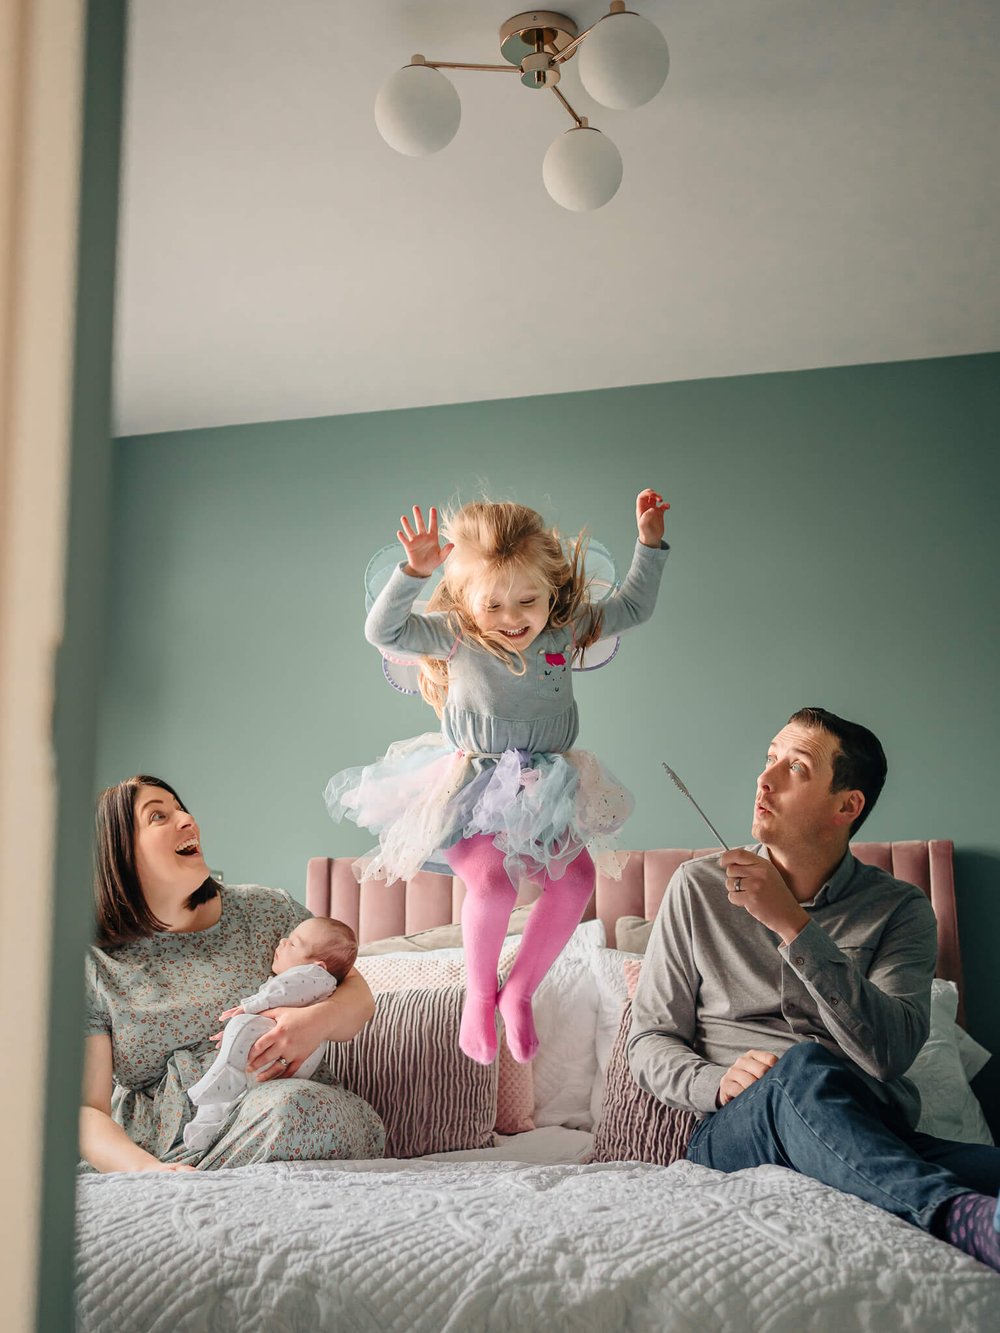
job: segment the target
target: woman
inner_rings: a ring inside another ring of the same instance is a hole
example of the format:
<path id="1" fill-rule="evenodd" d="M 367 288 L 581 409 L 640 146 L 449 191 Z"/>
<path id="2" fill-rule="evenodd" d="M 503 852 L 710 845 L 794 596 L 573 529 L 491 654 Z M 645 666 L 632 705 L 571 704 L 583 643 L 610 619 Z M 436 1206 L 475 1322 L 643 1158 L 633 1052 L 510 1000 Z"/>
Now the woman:
<path id="1" fill-rule="evenodd" d="M 277 1025 L 251 1048 L 251 1070 L 273 1062 L 221 1126 L 215 1142 L 203 1153 L 184 1149 L 182 1132 L 194 1109 L 185 1093 L 214 1060 L 219 1015 L 237 996 L 252 994 L 269 974 L 274 947 L 310 914 L 282 891 L 253 886 L 221 886 L 212 880 L 202 854 L 199 828 L 172 787 L 155 777 L 138 775 L 105 790 L 97 802 L 96 943 L 87 961 L 87 1033 L 80 1143 L 82 1158 L 98 1171 L 216 1169 L 276 1160 L 380 1157 L 384 1149 L 384 1128 L 372 1107 L 334 1082 L 323 1064 L 310 1080 L 286 1080 L 320 1042 L 351 1040 L 374 1013 L 373 998 L 363 978 L 353 969 L 330 998 L 307 1007 L 272 1010 Z"/>

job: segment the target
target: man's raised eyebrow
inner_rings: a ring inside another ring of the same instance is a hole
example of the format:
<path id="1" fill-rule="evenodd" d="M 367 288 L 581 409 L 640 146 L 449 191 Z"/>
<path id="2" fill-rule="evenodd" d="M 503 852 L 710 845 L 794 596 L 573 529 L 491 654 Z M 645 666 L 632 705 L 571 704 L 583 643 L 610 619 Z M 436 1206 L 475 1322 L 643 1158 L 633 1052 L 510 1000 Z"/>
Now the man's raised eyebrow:
<path id="1" fill-rule="evenodd" d="M 809 762 L 813 761 L 815 756 L 809 752 L 796 746 L 792 746 L 787 749 L 786 753 L 803 759 Z M 776 752 L 777 744 L 777 740 L 771 742 L 768 748 L 768 756 Z"/>

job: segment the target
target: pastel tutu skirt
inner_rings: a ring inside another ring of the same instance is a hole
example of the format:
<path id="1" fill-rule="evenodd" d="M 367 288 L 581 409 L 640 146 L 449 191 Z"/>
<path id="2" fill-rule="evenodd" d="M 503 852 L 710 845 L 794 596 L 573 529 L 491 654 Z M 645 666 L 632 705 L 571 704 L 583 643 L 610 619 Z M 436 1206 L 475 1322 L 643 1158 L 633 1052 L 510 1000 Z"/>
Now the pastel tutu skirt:
<path id="1" fill-rule="evenodd" d="M 559 753 L 508 750 L 496 756 L 458 750 L 439 733 L 429 733 L 396 743 L 375 763 L 337 773 L 326 786 L 325 801 L 333 819 L 347 818 L 378 835 L 379 847 L 354 864 L 359 879 L 407 880 L 423 868 L 448 870 L 445 852 L 461 840 L 480 834 L 489 835 L 503 855 L 510 880 L 516 887 L 524 877 L 559 879 L 574 858 L 586 848 L 600 871 L 619 879 L 628 854 L 617 850 L 617 833 L 633 809 L 633 797 L 591 753 L 580 749 Z"/>

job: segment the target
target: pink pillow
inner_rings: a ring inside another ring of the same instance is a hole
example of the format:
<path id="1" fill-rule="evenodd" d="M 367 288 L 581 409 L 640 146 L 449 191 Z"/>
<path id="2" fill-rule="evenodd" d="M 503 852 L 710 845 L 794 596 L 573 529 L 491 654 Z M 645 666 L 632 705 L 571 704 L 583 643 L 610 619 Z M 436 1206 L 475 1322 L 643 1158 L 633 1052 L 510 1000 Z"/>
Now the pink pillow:
<path id="1" fill-rule="evenodd" d="M 356 966 L 376 995 L 406 987 L 436 988 L 466 983 L 464 961 L 460 951 L 437 954 L 431 952 L 358 957 Z M 495 1128 L 500 1134 L 515 1134 L 534 1129 L 534 1082 L 532 1065 L 515 1062 L 504 1037 L 500 1037 Z M 508 972 L 517 949 L 508 949 L 500 956 L 500 975 Z"/>
<path id="2" fill-rule="evenodd" d="M 641 961 L 629 960 L 622 964 L 629 998 L 624 1006 L 618 1032 L 607 1068 L 605 1083 L 604 1113 L 595 1133 L 594 1145 L 587 1162 L 639 1161 L 669 1165 L 685 1156 L 689 1139 L 698 1121 L 693 1113 L 669 1107 L 641 1088 L 632 1077 L 625 1057 L 631 1022 L 631 1005 L 641 968 Z"/>
<path id="3" fill-rule="evenodd" d="M 457 1046 L 464 986 L 446 985 L 432 988 L 402 989 L 377 994 L 375 1016 L 352 1041 L 329 1043 L 329 1061 L 333 1076 L 375 1108 L 386 1127 L 386 1158 L 408 1158 L 433 1153 L 493 1146 L 497 1096 L 497 1065 L 485 1066 L 468 1059 Z"/>

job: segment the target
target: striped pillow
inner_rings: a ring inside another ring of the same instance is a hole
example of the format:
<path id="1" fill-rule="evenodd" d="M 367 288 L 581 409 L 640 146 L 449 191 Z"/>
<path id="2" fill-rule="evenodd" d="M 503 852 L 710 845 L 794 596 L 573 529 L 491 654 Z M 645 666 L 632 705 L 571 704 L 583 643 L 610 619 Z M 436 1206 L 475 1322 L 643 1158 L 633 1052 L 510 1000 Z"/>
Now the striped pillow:
<path id="1" fill-rule="evenodd" d="M 397 990 L 376 995 L 374 1017 L 351 1042 L 331 1043 L 329 1061 L 333 1076 L 375 1108 L 386 1127 L 386 1158 L 409 1158 L 431 1153 L 493 1146 L 497 1099 L 497 1063 L 485 1067 L 465 1057 L 457 1043 L 464 996 L 464 985 L 441 987 Z"/>
<path id="2" fill-rule="evenodd" d="M 355 965 L 375 994 L 405 988 L 448 986 L 465 982 L 464 955 L 460 949 L 376 956 L 359 957 Z M 532 1065 L 515 1062 L 509 1050 L 505 1036 L 501 1033 L 498 1063 L 498 1093 L 495 1128 L 498 1133 L 510 1135 L 534 1129 L 535 1086 Z M 501 954 L 499 968 L 502 977 L 509 972 L 517 946 L 506 946 Z"/>
<path id="3" fill-rule="evenodd" d="M 697 1117 L 691 1112 L 670 1107 L 637 1085 L 628 1066 L 626 1050 L 631 1024 L 631 997 L 634 993 L 640 967 L 639 962 L 626 962 L 624 969 L 630 998 L 624 1005 L 618 1032 L 607 1067 L 603 1116 L 596 1129 L 593 1147 L 586 1162 L 639 1161 L 667 1165 L 685 1157 L 689 1140 L 697 1123 Z"/>

